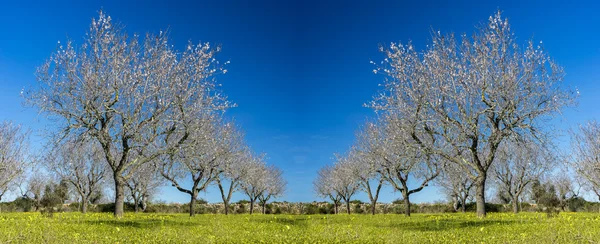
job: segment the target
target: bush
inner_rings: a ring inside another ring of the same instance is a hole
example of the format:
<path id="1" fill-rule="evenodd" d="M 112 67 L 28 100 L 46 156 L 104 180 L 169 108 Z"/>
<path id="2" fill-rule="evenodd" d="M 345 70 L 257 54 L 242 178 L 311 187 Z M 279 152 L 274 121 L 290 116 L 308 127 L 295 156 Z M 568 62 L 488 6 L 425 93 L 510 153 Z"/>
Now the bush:
<path id="1" fill-rule="evenodd" d="M 238 207 L 238 210 L 237 208 L 236 213 L 241 214 L 247 213 L 246 208 L 246 206 L 244 202 L 241 201 L 237 203 Z M 246 202 L 248 202 L 247 200 Z"/>
<path id="2" fill-rule="evenodd" d="M 585 204 L 586 206 L 587 201 L 582 198 L 578 197 L 574 197 L 567 200 L 567 204 L 568 210 L 572 212 L 576 212 L 583 211 Z"/>
<path id="3" fill-rule="evenodd" d="M 355 206 L 354 204 L 354 208 L 353 212 L 358 214 L 362 214 L 366 212 L 362 209 L 361 205 L 363 204 L 356 204 Z"/>
<path id="4" fill-rule="evenodd" d="M 304 214 L 312 215 L 320 213 L 319 212 L 319 210 L 317 206 L 313 204 L 306 204 L 306 206 L 304 208 Z"/>

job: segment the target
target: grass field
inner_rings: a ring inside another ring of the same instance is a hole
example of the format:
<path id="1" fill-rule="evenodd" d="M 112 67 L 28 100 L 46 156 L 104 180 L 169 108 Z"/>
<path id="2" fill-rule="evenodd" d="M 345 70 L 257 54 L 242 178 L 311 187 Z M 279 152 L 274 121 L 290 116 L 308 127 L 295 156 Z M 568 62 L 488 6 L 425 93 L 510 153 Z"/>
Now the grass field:
<path id="1" fill-rule="evenodd" d="M 544 214 L 532 213 L 522 213 L 517 215 L 505 213 L 491 213 L 485 220 L 479 220 L 472 214 L 415 214 L 411 218 L 400 215 L 258 215 L 200 215 L 191 218 L 182 214 L 173 215 L 161 214 L 128 214 L 122 219 L 116 220 L 108 213 L 93 213 L 85 215 L 77 213 L 59 213 L 50 218 L 45 217 L 38 213 L 2 213 L 0 217 L 0 243 L 248 243 L 432 243 L 595 243 L 600 241 L 600 215 L 588 213 L 562 213 L 556 218 L 547 218 Z"/>

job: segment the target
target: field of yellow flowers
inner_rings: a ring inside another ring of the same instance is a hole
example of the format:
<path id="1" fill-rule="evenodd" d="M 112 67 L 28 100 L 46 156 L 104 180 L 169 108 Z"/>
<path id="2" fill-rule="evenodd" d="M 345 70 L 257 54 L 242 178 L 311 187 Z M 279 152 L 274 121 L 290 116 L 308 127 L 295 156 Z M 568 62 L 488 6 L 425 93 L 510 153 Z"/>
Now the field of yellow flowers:
<path id="1" fill-rule="evenodd" d="M 516 215 L 507 213 L 490 213 L 486 219 L 480 220 L 473 214 L 414 214 L 411 218 L 400 215 L 222 215 L 199 215 L 192 217 L 181 214 L 127 214 L 123 219 L 115 219 L 109 213 L 93 213 L 85 215 L 77 213 L 59 213 L 50 218 L 37 213 L 2 213 L 0 217 L 0 243 L 241 243 L 437 243 L 596 243 L 600 241 L 600 214 L 586 213 L 562 213 L 553 218 L 547 218 L 545 214 L 537 213 L 521 213 Z"/>

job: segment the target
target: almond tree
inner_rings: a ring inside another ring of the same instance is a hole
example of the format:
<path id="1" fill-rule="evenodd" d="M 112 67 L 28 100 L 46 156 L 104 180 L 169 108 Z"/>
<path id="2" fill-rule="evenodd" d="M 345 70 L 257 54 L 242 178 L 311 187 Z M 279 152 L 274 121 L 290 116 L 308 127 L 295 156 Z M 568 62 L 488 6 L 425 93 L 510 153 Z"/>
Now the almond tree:
<path id="1" fill-rule="evenodd" d="M 347 213 L 350 214 L 351 212 L 350 205 L 351 197 L 355 195 L 359 191 L 360 187 L 360 183 L 353 173 L 353 171 L 348 165 L 352 164 L 349 162 L 350 158 L 346 155 L 335 155 L 337 160 L 332 170 L 332 177 L 330 182 L 334 191 L 337 193 L 346 204 Z"/>
<path id="2" fill-rule="evenodd" d="M 460 206 L 463 213 L 466 212 L 466 207 L 467 201 L 472 201 L 473 197 L 474 183 L 472 179 L 468 175 L 463 172 L 461 168 L 454 164 L 447 164 L 443 169 L 440 175 L 436 179 L 436 184 L 448 197 L 454 201 L 453 208 L 454 206 L 454 211 L 458 211 L 458 207 Z"/>
<path id="3" fill-rule="evenodd" d="M 338 207 L 343 197 L 335 190 L 334 183 L 333 167 L 328 165 L 323 166 L 325 167 L 321 167 L 317 173 L 317 177 L 314 179 L 313 184 L 314 190 L 318 197 L 328 198 L 333 202 L 334 208 L 334 213 L 338 215 Z"/>
<path id="4" fill-rule="evenodd" d="M 563 107 L 573 104 L 576 97 L 574 93 L 565 89 L 562 84 L 564 70 L 548 56 L 541 46 L 530 40 L 524 48 L 519 47 L 507 21 L 498 14 L 490 17 L 488 23 L 472 36 L 462 35 L 458 41 L 453 34 L 443 35 L 438 32 L 432 34 L 432 43 L 422 52 L 417 52 L 411 43 L 405 45 L 392 43 L 388 48 L 380 48 L 386 55 L 382 67 L 374 69 L 375 73 L 383 72 L 388 78 L 385 83 L 385 88 L 369 106 L 381 112 L 388 122 L 398 124 L 396 134 L 409 136 L 413 139 L 408 146 L 425 154 L 438 156 L 450 163 L 456 164 L 475 182 L 476 190 L 477 216 L 485 218 L 485 185 L 489 170 L 494 164 L 500 144 L 508 138 L 518 136 L 537 139 L 542 145 L 552 130 L 548 128 L 548 119 L 559 112 Z"/>
<path id="5" fill-rule="evenodd" d="M 23 94 L 29 104 L 35 106 L 55 123 L 58 136 L 96 141 L 102 148 L 103 156 L 111 171 L 115 187 L 115 217 L 121 217 L 123 213 L 124 191 L 125 184 L 140 167 L 168 153 L 175 154 L 180 146 L 187 141 L 197 122 L 203 115 L 228 108 L 230 104 L 217 91 L 213 75 L 224 71 L 214 57 L 219 48 L 213 49 L 208 43 L 195 45 L 190 42 L 184 52 L 177 52 L 169 42 L 167 33 L 149 34 L 141 40 L 137 33 L 130 37 L 117 25 L 113 25 L 111 18 L 100 11 L 99 19 L 93 19 L 83 44 L 77 47 L 70 41 L 58 45 L 58 49 L 37 70 L 37 86 Z"/>
<path id="6" fill-rule="evenodd" d="M 379 135 L 377 129 L 377 125 L 373 123 L 367 123 L 363 130 L 358 133 L 356 145 L 350 150 L 349 157 L 350 167 L 354 175 L 358 179 L 362 191 L 366 192 L 369 198 L 371 205 L 371 212 L 374 216 L 376 212 L 376 206 L 380 191 L 385 182 L 385 177 L 381 173 L 381 161 L 382 159 L 379 154 Z"/>
<path id="7" fill-rule="evenodd" d="M 107 174 L 108 169 L 101 151 L 101 147 L 94 141 L 79 141 L 71 139 L 63 141 L 58 145 L 54 145 L 52 150 L 49 156 L 46 160 L 49 169 L 57 175 L 61 179 L 65 180 L 71 184 L 81 199 L 81 211 L 85 214 L 92 197 L 101 190 L 105 179 L 108 175 Z"/>
<path id="8" fill-rule="evenodd" d="M 218 175 L 215 179 L 221 195 L 224 204 L 226 216 L 229 212 L 229 204 L 231 200 L 233 192 L 239 190 L 243 179 L 248 175 L 251 164 L 249 162 L 252 156 L 248 149 L 242 149 L 236 153 L 230 155 L 226 158 L 221 166 L 222 173 Z M 227 181 L 229 183 L 229 187 L 225 186 Z"/>
<path id="9" fill-rule="evenodd" d="M 35 172 L 28 177 L 26 185 L 24 189 L 20 187 L 22 197 L 33 201 L 33 207 L 34 211 L 38 211 L 41 206 L 41 202 L 43 197 L 44 189 L 50 181 L 50 176 L 43 173 L 33 171 Z"/>
<path id="10" fill-rule="evenodd" d="M 526 141 L 506 141 L 500 145 L 497 159 L 499 162 L 494 165 L 494 175 L 498 183 L 500 189 L 507 194 L 511 201 L 514 213 L 519 213 L 519 200 L 521 195 L 529 185 L 539 178 L 545 173 L 552 168 L 550 155 L 547 149 L 541 147 L 534 143 Z"/>
<path id="11" fill-rule="evenodd" d="M 579 133 L 572 132 L 572 137 L 571 141 L 572 145 L 573 160 L 571 160 L 571 164 L 576 171 L 578 175 L 582 177 L 587 182 L 591 189 L 597 196 L 600 201 L 600 125 L 597 121 L 593 120 L 584 125 L 580 126 Z"/>
<path id="12" fill-rule="evenodd" d="M 272 198 L 276 198 L 281 196 L 284 194 L 287 183 L 283 176 L 283 172 L 278 168 L 272 165 L 269 165 L 266 170 L 267 171 L 266 186 L 265 191 L 257 197 L 262 207 L 262 213 L 266 215 L 266 205 L 268 201 Z"/>
<path id="13" fill-rule="evenodd" d="M 23 175 L 24 171 L 28 165 L 27 153 L 29 149 L 28 138 L 28 133 L 23 131 L 21 127 L 5 121 L 5 122 L 0 123 L 0 201 L 4 195 L 9 190 L 16 184 L 15 180 Z"/>
<path id="14" fill-rule="evenodd" d="M 129 200 L 132 200 L 134 204 L 134 210 L 136 213 L 140 211 L 140 205 L 142 212 L 146 211 L 148 201 L 150 201 L 151 197 L 157 193 L 160 187 L 164 185 L 165 180 L 160 174 L 157 169 L 157 166 L 153 164 L 146 164 L 139 168 L 138 168 L 126 182 L 126 192 L 128 196 Z"/>
<path id="15" fill-rule="evenodd" d="M 204 190 L 218 178 L 224 171 L 223 163 L 232 155 L 236 154 L 241 146 L 240 135 L 231 123 L 223 124 L 218 120 L 214 118 L 207 118 L 203 123 L 190 133 L 191 138 L 178 153 L 165 158 L 160 167 L 161 174 L 179 191 L 190 195 L 190 217 L 195 215 L 194 208 L 199 192 Z M 191 187 L 186 188 L 181 185 L 179 181 L 192 179 Z"/>
<path id="16" fill-rule="evenodd" d="M 267 166 L 264 161 L 264 155 L 260 156 L 252 156 L 249 162 L 249 167 L 248 171 L 246 175 L 243 179 L 240 184 L 240 188 L 245 195 L 248 196 L 250 203 L 250 214 L 253 214 L 254 205 L 258 198 L 267 190 L 269 181 L 268 182 L 268 177 L 269 171 L 267 170 Z"/>
<path id="17" fill-rule="evenodd" d="M 425 153 L 417 148 L 408 145 L 412 139 L 403 134 L 395 134 L 398 123 L 393 124 L 382 124 L 379 129 L 378 133 L 374 132 L 378 144 L 376 153 L 380 156 L 378 171 L 387 182 L 396 190 L 401 192 L 405 205 L 405 215 L 409 217 L 411 212 L 410 205 L 410 196 L 421 191 L 433 181 L 436 177 L 440 175 L 443 165 L 441 165 L 442 160 L 435 155 Z M 413 180 L 420 183 L 416 188 L 411 189 L 408 184 L 409 180 Z"/>

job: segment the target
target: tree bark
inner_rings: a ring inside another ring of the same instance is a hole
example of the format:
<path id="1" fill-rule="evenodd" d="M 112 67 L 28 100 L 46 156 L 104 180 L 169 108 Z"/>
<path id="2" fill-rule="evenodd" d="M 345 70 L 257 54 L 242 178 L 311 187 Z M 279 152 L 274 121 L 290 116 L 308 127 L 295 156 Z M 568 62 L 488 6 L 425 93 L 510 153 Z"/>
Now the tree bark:
<path id="1" fill-rule="evenodd" d="M 513 213 L 516 214 L 519 212 L 519 208 L 518 203 L 519 205 L 518 196 L 516 196 L 510 201 L 512 201 Z"/>
<path id="2" fill-rule="evenodd" d="M 406 207 L 405 210 L 405 216 L 410 217 L 411 212 L 410 208 L 410 204 L 409 195 L 407 194 L 403 194 L 405 195 L 404 198 L 404 202 Z"/>
<path id="3" fill-rule="evenodd" d="M 254 202 L 254 200 L 250 201 L 250 214 L 253 214 Z"/>
<path id="4" fill-rule="evenodd" d="M 139 200 L 136 198 L 134 198 L 134 209 L 135 213 L 138 213 L 139 211 Z"/>
<path id="5" fill-rule="evenodd" d="M 218 178 L 216 179 L 218 187 L 221 193 L 222 198 L 225 208 L 225 215 L 228 215 L 229 211 L 229 201 L 230 201 L 233 190 L 236 183 L 235 182 L 237 181 L 233 180 L 232 181 L 229 187 L 228 194 L 226 197 L 225 192 L 222 184 L 220 178 Z"/>
<path id="6" fill-rule="evenodd" d="M 339 213 L 338 209 L 338 205 L 340 205 L 336 202 L 334 202 L 334 214 L 338 214 Z"/>
<path id="7" fill-rule="evenodd" d="M 189 207 L 189 213 L 190 217 L 196 216 L 195 215 L 195 211 L 194 207 L 196 202 L 197 195 L 195 194 L 191 194 L 191 197 Z"/>
<path id="8" fill-rule="evenodd" d="M 88 204 L 88 200 L 85 198 L 83 198 L 82 200 L 82 204 L 81 208 L 82 206 L 81 210 L 83 214 L 86 214 L 87 212 Z"/>
<path id="9" fill-rule="evenodd" d="M 147 208 L 147 203 L 145 198 L 142 198 L 141 203 L 141 208 L 142 212 L 145 212 Z"/>
<path id="10" fill-rule="evenodd" d="M 117 175 L 120 173 L 115 173 L 114 177 L 115 181 L 115 205 L 114 216 L 117 218 L 121 218 L 123 217 L 124 209 L 124 181 L 120 175 Z"/>
<path id="11" fill-rule="evenodd" d="M 463 200 L 462 198 L 461 205 L 461 209 L 462 213 L 466 213 L 466 198 L 464 198 Z"/>
<path id="12" fill-rule="evenodd" d="M 350 215 L 351 214 L 350 207 L 350 202 L 348 201 L 346 201 L 347 213 L 348 214 Z"/>
<path id="13" fill-rule="evenodd" d="M 480 218 L 485 218 L 486 216 L 485 201 L 485 186 L 486 176 L 485 174 L 481 174 L 476 180 L 476 196 L 477 216 Z"/>
<path id="14" fill-rule="evenodd" d="M 376 213 L 376 200 L 374 201 L 372 201 L 371 206 L 372 215 L 375 215 Z"/>

